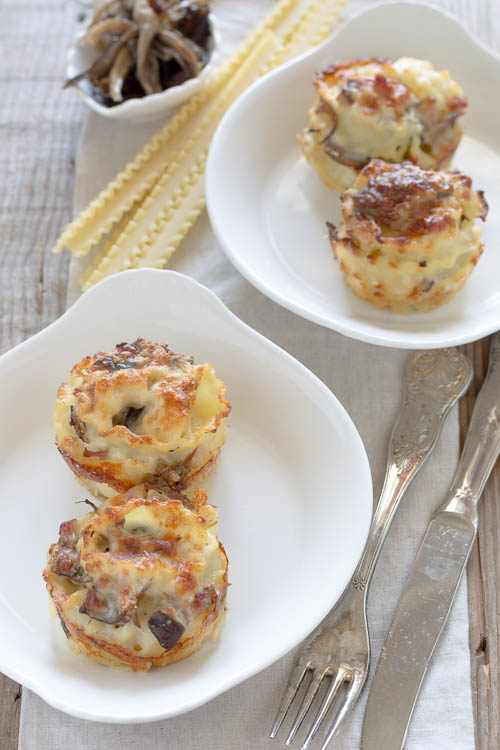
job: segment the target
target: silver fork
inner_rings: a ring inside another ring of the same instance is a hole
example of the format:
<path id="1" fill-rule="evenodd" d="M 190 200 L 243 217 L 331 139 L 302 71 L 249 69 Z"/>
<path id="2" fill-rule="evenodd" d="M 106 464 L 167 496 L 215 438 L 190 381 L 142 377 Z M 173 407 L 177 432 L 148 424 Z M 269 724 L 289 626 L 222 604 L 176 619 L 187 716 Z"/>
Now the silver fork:
<path id="1" fill-rule="evenodd" d="M 344 700 L 339 705 L 321 746 L 324 750 L 350 714 L 361 693 L 367 678 L 370 656 L 370 646 L 366 614 L 367 595 L 378 556 L 399 503 L 411 481 L 435 446 L 444 420 L 450 409 L 467 389 L 472 379 L 472 367 L 468 359 L 452 348 L 439 350 L 416 352 L 410 356 L 405 369 L 405 389 L 402 407 L 391 436 L 384 485 L 372 521 L 367 542 L 360 561 L 350 582 L 339 602 L 313 633 L 299 654 L 278 710 L 270 736 L 275 737 L 306 676 L 310 678 L 299 709 L 285 743 L 290 745 L 310 708 L 325 677 L 331 680 L 302 747 L 306 750 L 339 694 L 344 685 Z"/>

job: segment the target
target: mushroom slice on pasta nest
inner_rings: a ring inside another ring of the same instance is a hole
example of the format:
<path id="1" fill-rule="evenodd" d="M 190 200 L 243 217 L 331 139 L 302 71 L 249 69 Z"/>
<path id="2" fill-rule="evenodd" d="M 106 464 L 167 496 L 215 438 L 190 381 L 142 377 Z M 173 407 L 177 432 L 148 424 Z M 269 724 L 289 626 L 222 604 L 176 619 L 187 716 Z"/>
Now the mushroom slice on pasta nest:
<path id="1" fill-rule="evenodd" d="M 482 191 L 473 190 L 471 178 L 457 171 L 437 172 L 423 170 L 409 162 L 390 164 L 380 160 L 372 160 L 359 174 L 354 186 L 342 194 L 342 222 L 339 228 L 329 224 L 332 249 L 348 284 L 358 297 L 368 301 L 378 308 L 389 307 L 400 313 L 430 310 L 450 300 L 462 287 L 474 268 L 482 252 L 481 231 L 475 219 L 486 219 L 487 207 Z"/>
<path id="2" fill-rule="evenodd" d="M 341 191 L 352 186 L 360 170 L 373 158 L 398 163 L 409 160 L 424 169 L 437 170 L 447 168 L 460 141 L 462 131 L 457 119 L 466 111 L 467 103 L 460 85 L 452 80 L 447 71 L 436 71 L 428 61 L 402 57 L 394 62 L 375 58 L 368 58 L 333 65 L 317 74 L 314 81 L 316 97 L 308 113 L 309 125 L 299 137 L 306 159 L 329 187 Z"/>
<path id="3" fill-rule="evenodd" d="M 102 352 L 86 357 L 71 369 L 69 380 L 59 387 L 54 416 L 57 448 L 80 482 L 87 487 L 98 500 L 105 500 L 143 482 L 149 482 L 158 487 L 169 486 L 189 495 L 196 487 L 203 486 L 217 466 L 221 449 L 225 439 L 225 421 L 231 408 L 225 397 L 225 384 L 217 377 L 210 363 L 195 365 L 191 356 L 173 353 L 167 346 L 139 339 L 131 343 L 118 344 L 111 352 Z"/>
<path id="4" fill-rule="evenodd" d="M 51 545 L 44 575 L 47 587 L 60 619 L 71 650 L 111 666 L 122 666 L 134 670 L 145 670 L 180 660 L 198 650 L 207 637 L 215 635 L 224 617 L 227 586 L 227 557 L 217 537 L 217 514 L 214 507 L 203 503 L 194 513 L 183 502 L 156 491 L 140 487 L 78 520 L 62 523 L 58 543 Z"/>

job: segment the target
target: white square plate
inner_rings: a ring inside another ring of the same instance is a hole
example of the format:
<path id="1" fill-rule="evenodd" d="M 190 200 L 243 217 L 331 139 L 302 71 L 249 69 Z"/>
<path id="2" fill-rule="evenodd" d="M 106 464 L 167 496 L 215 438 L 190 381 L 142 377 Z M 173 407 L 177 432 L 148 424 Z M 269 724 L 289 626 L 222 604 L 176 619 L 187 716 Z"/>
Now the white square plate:
<path id="1" fill-rule="evenodd" d="M 320 47 L 263 78 L 238 99 L 220 124 L 210 150 L 206 175 L 207 204 L 212 225 L 230 260 L 246 278 L 267 296 L 303 317 L 360 340 L 391 347 L 428 348 L 456 345 L 477 339 L 500 328 L 500 129 L 500 99 L 498 92 L 500 77 L 500 58 L 471 38 L 457 19 L 424 4 L 378 4 L 351 19 Z M 304 129 L 314 93 L 312 84 L 314 73 L 337 61 L 376 56 L 393 59 L 406 55 L 430 60 L 437 69 L 447 69 L 462 86 L 470 104 L 463 122 L 464 137 L 451 165 L 472 176 L 475 189 L 483 189 L 491 210 L 483 229 L 485 250 L 469 281 L 453 301 L 431 312 L 400 315 L 388 310 L 379 310 L 356 298 L 347 286 L 333 256 L 327 236 L 326 221 L 340 222 L 339 195 L 323 185 L 315 171 L 306 163 L 295 135 Z"/>
<path id="2" fill-rule="evenodd" d="M 81 718 L 110 722 L 143 722 L 172 716 L 197 707 L 272 663 L 304 638 L 324 617 L 342 593 L 360 556 L 371 518 L 372 502 L 370 470 L 362 442 L 348 415 L 328 388 L 300 363 L 237 319 L 213 293 L 187 277 L 169 271 L 139 270 L 115 275 L 87 292 L 67 313 L 49 327 L 0 358 L 3 429 L 0 434 L 2 543 L 0 547 L 0 670 L 30 688 L 55 707 Z M 77 361 L 89 353 L 112 348 L 117 342 L 134 340 L 138 335 L 168 344 L 175 351 L 191 353 L 197 362 L 210 361 L 227 385 L 232 410 L 220 467 L 209 488 L 209 501 L 217 506 L 220 517 L 219 534 L 230 559 L 229 613 L 218 644 L 204 646 L 199 653 L 183 661 L 146 674 L 109 669 L 69 653 L 57 618 L 49 616 L 49 601 L 41 576 L 49 544 L 57 539 L 60 522 L 85 514 L 85 506 L 74 504 L 87 496 L 57 453 L 51 419 L 57 388 Z"/>

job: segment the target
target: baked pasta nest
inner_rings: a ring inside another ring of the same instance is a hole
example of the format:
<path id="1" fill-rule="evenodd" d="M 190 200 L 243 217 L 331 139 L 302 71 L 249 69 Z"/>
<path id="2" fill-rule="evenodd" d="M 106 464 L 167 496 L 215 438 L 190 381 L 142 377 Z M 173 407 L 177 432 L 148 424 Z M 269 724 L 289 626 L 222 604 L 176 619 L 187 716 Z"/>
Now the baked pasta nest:
<path id="1" fill-rule="evenodd" d="M 373 158 L 379 158 L 392 162 L 410 161 L 425 169 L 439 170 L 448 166 L 461 138 L 462 132 L 457 120 L 466 110 L 467 102 L 460 86 L 452 80 L 447 71 L 435 71 L 430 62 L 409 58 L 401 58 L 394 62 L 377 58 L 369 58 L 333 65 L 315 76 L 316 99 L 308 113 L 310 125 L 299 137 L 306 158 L 328 186 L 339 191 L 352 186 L 359 171 Z"/>
<path id="2" fill-rule="evenodd" d="M 482 254 L 481 231 L 475 222 L 476 217 L 485 220 L 488 208 L 482 192 L 473 189 L 471 178 L 457 171 L 445 173 L 425 171 L 410 163 L 390 164 L 380 160 L 373 160 L 359 173 L 354 187 L 342 194 L 342 222 L 339 228 L 329 224 L 331 246 L 346 280 L 357 296 L 380 308 L 388 306 L 399 312 L 426 311 L 448 301 L 461 289 Z"/>
<path id="3" fill-rule="evenodd" d="M 171 490 L 166 494 L 139 486 L 78 520 L 74 519 L 61 524 L 58 542 L 50 547 L 47 566 L 43 574 L 46 584 L 72 651 L 85 654 L 93 659 L 110 666 L 122 666 L 136 671 L 164 665 L 186 657 L 195 652 L 223 619 L 227 586 L 227 556 L 217 538 L 217 514 L 214 506 L 201 504 L 195 513 Z"/>
<path id="4" fill-rule="evenodd" d="M 166 485 L 188 492 L 204 483 L 216 467 L 225 436 L 225 420 L 231 408 L 225 397 L 225 386 L 208 363 L 195 365 L 191 356 L 173 353 L 167 346 L 138 338 L 135 342 L 118 344 L 112 351 L 88 356 L 72 368 L 68 382 L 62 384 L 58 390 L 54 419 L 57 448 L 77 477 L 100 501 L 111 497 L 145 481 Z"/>

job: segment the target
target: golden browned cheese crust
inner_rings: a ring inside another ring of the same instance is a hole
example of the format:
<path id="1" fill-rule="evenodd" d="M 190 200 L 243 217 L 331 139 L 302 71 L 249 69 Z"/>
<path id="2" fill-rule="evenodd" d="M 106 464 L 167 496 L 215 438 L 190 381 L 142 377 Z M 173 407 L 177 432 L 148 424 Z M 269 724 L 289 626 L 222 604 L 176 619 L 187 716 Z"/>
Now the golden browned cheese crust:
<path id="1" fill-rule="evenodd" d="M 121 343 L 110 352 L 86 357 L 72 368 L 69 380 L 59 387 L 54 416 L 57 448 L 77 477 L 100 501 L 109 498 L 145 481 L 168 485 L 189 493 L 196 487 L 202 485 L 215 470 L 225 435 L 225 420 L 231 409 L 225 398 L 225 385 L 217 376 L 209 363 L 195 365 L 191 357 L 173 353 L 167 346 L 139 339 L 131 343 Z"/>
<path id="2" fill-rule="evenodd" d="M 184 658 L 198 650 L 207 637 L 216 635 L 217 627 L 224 620 L 227 586 L 227 556 L 217 537 L 217 515 L 214 507 L 203 503 L 194 511 L 187 502 L 140 485 L 79 520 L 74 519 L 61 524 L 58 543 L 51 546 L 43 575 L 71 649 L 109 666 L 120 666 L 137 671 L 165 665 Z"/>
<path id="3" fill-rule="evenodd" d="M 316 98 L 308 114 L 310 125 L 299 137 L 306 158 L 328 186 L 340 191 L 352 186 L 360 170 L 373 158 L 379 158 L 392 162 L 410 161 L 425 169 L 439 170 L 447 167 L 460 141 L 462 132 L 457 120 L 466 110 L 467 102 L 460 86 L 451 79 L 448 71 L 435 71 L 430 62 L 409 58 L 401 58 L 394 62 L 372 58 L 335 65 L 317 74 L 315 80 Z"/>
<path id="4" fill-rule="evenodd" d="M 473 190 L 470 177 L 456 171 L 446 173 L 425 171 L 410 163 L 390 164 L 380 160 L 372 160 L 358 175 L 355 185 L 342 195 L 342 225 L 338 228 L 329 224 L 331 245 L 347 283 L 359 298 L 370 302 L 377 308 L 389 307 L 400 313 L 430 310 L 450 300 L 461 288 L 477 263 L 483 248 L 480 238 L 481 229 L 475 223 L 476 218 L 486 219 L 487 207 L 482 192 Z"/>

